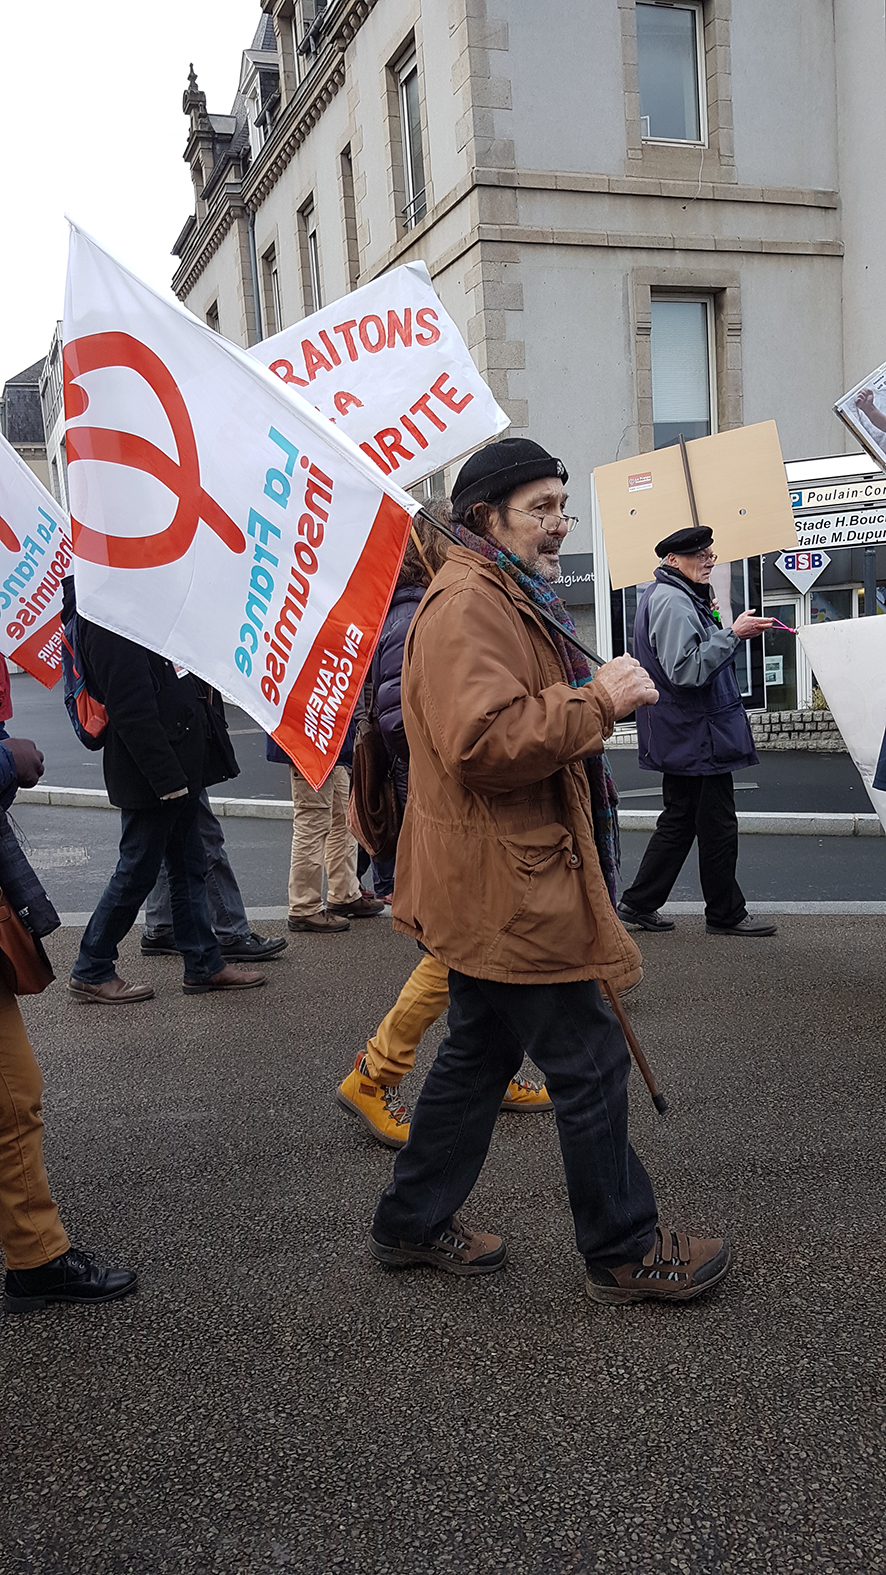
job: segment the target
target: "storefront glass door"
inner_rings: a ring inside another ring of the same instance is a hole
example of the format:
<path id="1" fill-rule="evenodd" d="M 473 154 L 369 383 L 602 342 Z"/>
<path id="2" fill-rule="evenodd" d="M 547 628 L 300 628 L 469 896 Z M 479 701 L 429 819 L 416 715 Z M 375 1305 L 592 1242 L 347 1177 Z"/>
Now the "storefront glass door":
<path id="1" fill-rule="evenodd" d="M 772 628 L 764 633 L 764 664 L 767 710 L 790 711 L 798 708 L 797 640 L 795 635 L 778 628 Z M 797 599 L 776 604 L 768 603 L 764 608 L 764 617 L 773 617 L 792 628 L 797 626 L 799 603 Z"/>

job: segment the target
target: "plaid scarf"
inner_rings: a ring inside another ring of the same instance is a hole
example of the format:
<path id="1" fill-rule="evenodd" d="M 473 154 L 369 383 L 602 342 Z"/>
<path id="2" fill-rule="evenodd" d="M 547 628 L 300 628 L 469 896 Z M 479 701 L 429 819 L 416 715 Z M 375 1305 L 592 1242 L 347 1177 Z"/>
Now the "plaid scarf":
<path id="1" fill-rule="evenodd" d="M 606 758 L 605 754 L 586 757 L 583 762 L 589 783 L 594 837 L 601 868 L 613 906 L 617 905 L 620 862 L 620 843 L 617 813 L 618 793 Z M 530 575 L 516 556 L 488 539 L 479 537 L 464 525 L 453 523 L 451 528 L 463 546 L 487 559 L 514 580 L 530 602 L 554 618 L 566 633 L 575 633 L 575 625 L 551 584 L 540 576 Z M 573 687 L 582 687 L 593 680 L 593 674 L 585 656 L 569 641 L 546 625 L 556 649 L 568 682 Z"/>

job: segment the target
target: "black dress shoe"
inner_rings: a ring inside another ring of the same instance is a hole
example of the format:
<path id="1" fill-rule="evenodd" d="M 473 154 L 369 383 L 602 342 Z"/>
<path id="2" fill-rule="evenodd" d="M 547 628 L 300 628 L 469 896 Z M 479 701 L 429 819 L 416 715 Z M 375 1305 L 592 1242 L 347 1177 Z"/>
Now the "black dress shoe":
<path id="1" fill-rule="evenodd" d="M 150 937 L 146 931 L 142 936 L 140 948 L 142 955 L 180 955 L 172 930 L 160 931 Z"/>
<path id="2" fill-rule="evenodd" d="M 618 915 L 624 923 L 633 925 L 651 932 L 662 931 L 671 931 L 675 929 L 675 922 L 664 917 L 658 911 L 644 912 L 635 911 L 622 901 L 618 904 L 617 911 Z"/>
<path id="3" fill-rule="evenodd" d="M 37 1268 L 22 1270 L 7 1270 L 4 1289 L 4 1310 L 9 1313 L 20 1313 L 44 1309 L 49 1302 L 70 1302 L 84 1304 L 95 1304 L 120 1298 L 137 1288 L 137 1276 L 134 1271 L 101 1268 L 80 1250 L 70 1247 L 66 1253 Z"/>
<path id="4" fill-rule="evenodd" d="M 222 955 L 227 960 L 241 960 L 245 961 L 264 960 L 277 955 L 286 947 L 288 941 L 283 937 L 265 938 L 253 931 L 246 935 L 220 944 Z"/>

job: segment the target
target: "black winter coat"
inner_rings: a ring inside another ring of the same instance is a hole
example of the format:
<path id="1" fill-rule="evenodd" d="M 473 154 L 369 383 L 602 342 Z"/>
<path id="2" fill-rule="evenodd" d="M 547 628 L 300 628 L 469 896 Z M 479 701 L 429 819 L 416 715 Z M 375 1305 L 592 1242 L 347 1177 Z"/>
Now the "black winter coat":
<path id="1" fill-rule="evenodd" d="M 401 682 L 406 636 L 425 593 L 425 587 L 415 586 L 395 590 L 372 662 L 371 675 L 379 724 L 389 757 L 394 763 L 394 780 L 401 806 L 405 806 L 408 787 L 409 750 L 404 727 L 401 700 Z"/>
<path id="2" fill-rule="evenodd" d="M 105 706 L 110 717 L 103 752 L 104 777 L 111 803 L 122 809 L 156 808 L 161 799 L 186 787 L 192 795 L 203 789 L 208 735 L 206 709 L 196 681 L 189 673 L 179 679 L 172 662 L 79 616 L 80 648 L 90 690 Z"/>

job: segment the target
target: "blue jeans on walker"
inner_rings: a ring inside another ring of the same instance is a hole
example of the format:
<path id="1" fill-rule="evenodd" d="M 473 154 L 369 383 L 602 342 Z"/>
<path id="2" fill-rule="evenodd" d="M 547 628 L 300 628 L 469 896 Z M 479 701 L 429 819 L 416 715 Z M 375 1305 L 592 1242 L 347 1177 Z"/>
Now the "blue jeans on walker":
<path id="1" fill-rule="evenodd" d="M 219 820 L 210 807 L 208 794 L 204 788 L 198 799 L 197 822 L 203 843 L 207 864 L 206 887 L 213 932 L 222 944 L 249 936 L 250 929 L 238 884 L 226 852 L 224 834 Z M 145 936 L 152 937 L 172 929 L 172 916 L 168 877 L 165 862 L 145 905 Z"/>
<path id="2" fill-rule="evenodd" d="M 172 926 L 176 943 L 183 956 L 185 977 L 194 980 L 207 979 L 223 969 L 224 961 L 210 924 L 206 888 L 206 858 L 198 823 L 198 798 L 188 797 L 157 804 L 156 808 L 121 811 L 122 827 L 118 864 L 84 932 L 72 977 L 88 983 L 100 983 L 115 977 L 118 945 L 136 921 L 140 907 L 151 890 L 165 857 L 169 876 Z"/>
<path id="3" fill-rule="evenodd" d="M 620 1026 L 594 981 L 519 986 L 479 979 L 449 970 L 449 1027 L 414 1108 L 408 1143 L 395 1160 L 392 1182 L 380 1198 L 372 1235 L 388 1242 L 426 1243 L 459 1211 L 480 1174 L 507 1086 L 527 1054 L 542 1071 L 554 1109 L 578 1248 L 587 1261 L 609 1266 L 640 1260 L 653 1244 L 657 1209 L 650 1179 L 629 1142 L 627 1086 L 631 1058 Z"/>

